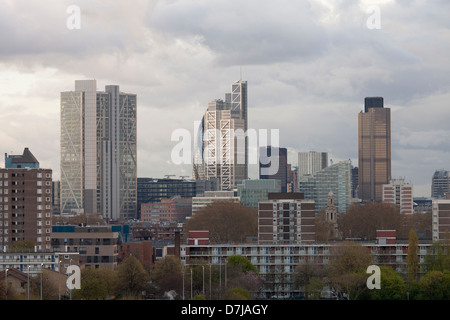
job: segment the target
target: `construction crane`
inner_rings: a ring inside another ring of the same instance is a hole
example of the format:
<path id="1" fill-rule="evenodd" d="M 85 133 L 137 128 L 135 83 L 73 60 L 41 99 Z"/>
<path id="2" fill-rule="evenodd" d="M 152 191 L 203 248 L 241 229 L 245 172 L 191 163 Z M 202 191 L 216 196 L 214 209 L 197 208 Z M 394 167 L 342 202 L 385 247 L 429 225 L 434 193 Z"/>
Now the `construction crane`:
<path id="1" fill-rule="evenodd" d="M 184 180 L 184 178 L 188 178 L 190 176 L 180 176 L 180 178 Z"/>
<path id="2" fill-rule="evenodd" d="M 165 175 L 165 178 L 168 179 L 173 176 L 174 177 L 177 175 Z"/>

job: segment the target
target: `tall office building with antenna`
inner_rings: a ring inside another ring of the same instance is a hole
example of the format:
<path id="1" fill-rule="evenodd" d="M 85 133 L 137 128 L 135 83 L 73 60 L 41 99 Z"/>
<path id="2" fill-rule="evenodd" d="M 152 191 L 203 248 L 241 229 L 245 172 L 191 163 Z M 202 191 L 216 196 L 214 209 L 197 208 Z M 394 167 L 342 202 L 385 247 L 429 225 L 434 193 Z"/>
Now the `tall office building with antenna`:
<path id="1" fill-rule="evenodd" d="M 216 179 L 219 190 L 231 190 L 248 177 L 248 139 L 246 135 L 248 124 L 247 82 L 241 79 L 231 84 L 231 92 L 225 94 L 225 100 L 219 99 L 209 102 L 197 132 L 196 143 L 194 153 L 193 176 L 195 180 L 209 180 Z"/>

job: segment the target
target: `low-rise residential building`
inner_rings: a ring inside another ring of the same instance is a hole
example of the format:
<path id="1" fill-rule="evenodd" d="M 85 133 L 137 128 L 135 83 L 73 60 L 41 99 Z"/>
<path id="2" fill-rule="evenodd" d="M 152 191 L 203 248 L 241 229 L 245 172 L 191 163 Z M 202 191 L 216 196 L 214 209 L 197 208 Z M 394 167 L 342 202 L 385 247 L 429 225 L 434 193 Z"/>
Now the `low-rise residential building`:
<path id="1" fill-rule="evenodd" d="M 52 246 L 54 251 L 62 253 L 78 252 L 80 263 L 87 267 L 113 269 L 117 268 L 119 235 L 122 226 L 116 226 L 112 225 L 106 226 L 77 226 L 63 225 L 61 226 L 53 226 L 52 233 Z"/>
<path id="2" fill-rule="evenodd" d="M 432 240 L 437 241 L 450 240 L 450 193 L 445 194 L 445 199 L 434 199 L 432 202 Z"/>
<path id="3" fill-rule="evenodd" d="M 294 277 L 296 266 L 308 262 L 324 266 L 328 265 L 333 258 L 333 248 L 339 246 L 340 242 L 320 243 L 290 243 L 286 244 L 256 243 L 214 244 L 208 242 L 200 242 L 191 238 L 189 243 L 176 245 L 170 245 L 165 248 L 165 255 L 179 255 L 183 265 L 197 264 L 200 258 L 210 265 L 225 266 L 229 257 L 236 255 L 244 256 L 256 267 L 258 272 L 266 282 L 262 292 L 262 297 L 270 297 L 276 293 L 283 296 L 294 297 L 300 293 L 300 289 L 295 286 Z M 379 239 L 389 239 L 388 241 L 370 242 L 360 242 L 372 255 L 372 263 L 381 266 L 389 266 L 399 272 L 406 272 L 408 249 L 408 241 L 400 242 L 391 237 L 395 234 L 389 231 L 378 233 Z M 418 255 L 420 263 L 423 263 L 431 243 L 419 243 Z M 175 248 L 180 251 L 179 253 L 175 252 Z"/>

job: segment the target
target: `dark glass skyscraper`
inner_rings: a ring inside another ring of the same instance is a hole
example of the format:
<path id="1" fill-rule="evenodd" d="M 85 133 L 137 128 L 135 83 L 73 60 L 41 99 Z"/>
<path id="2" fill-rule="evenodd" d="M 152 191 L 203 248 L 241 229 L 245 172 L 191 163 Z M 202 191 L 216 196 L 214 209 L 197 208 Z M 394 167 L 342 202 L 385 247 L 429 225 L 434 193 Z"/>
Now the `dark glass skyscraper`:
<path id="1" fill-rule="evenodd" d="M 384 108 L 383 97 L 366 97 L 364 112 L 361 111 L 358 116 L 358 176 L 359 180 L 358 187 L 358 195 L 364 201 L 382 201 L 382 188 L 383 184 L 388 184 L 391 179 L 391 129 L 390 108 Z"/>
<path id="2" fill-rule="evenodd" d="M 269 146 L 267 147 L 260 147 L 259 179 L 272 179 L 279 180 L 281 184 L 281 192 L 287 192 L 287 148 L 282 148 Z M 278 170 L 272 174 L 264 174 L 262 171 L 263 168 L 269 168 L 274 165 L 278 165 Z M 270 163 L 266 163 L 266 161 L 261 161 L 261 155 L 264 159 L 265 154 L 271 161 Z M 271 162 L 273 161 L 278 161 L 278 164 Z"/>

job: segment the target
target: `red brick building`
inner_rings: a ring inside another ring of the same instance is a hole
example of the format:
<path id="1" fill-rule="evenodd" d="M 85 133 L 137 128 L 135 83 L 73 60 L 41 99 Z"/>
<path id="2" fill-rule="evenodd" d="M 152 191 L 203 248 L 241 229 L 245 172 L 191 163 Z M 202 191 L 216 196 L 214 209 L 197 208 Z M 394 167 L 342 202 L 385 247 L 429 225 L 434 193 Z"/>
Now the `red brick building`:
<path id="1" fill-rule="evenodd" d="M 157 223 L 166 221 L 169 222 L 184 222 L 185 219 L 192 214 L 192 198 L 171 197 L 173 198 L 163 198 L 160 202 L 146 203 L 141 203 L 141 222 L 148 222 Z"/>
<path id="2" fill-rule="evenodd" d="M 118 258 L 119 262 L 124 260 L 127 257 L 131 255 L 138 259 L 142 264 L 146 270 L 152 269 L 153 265 L 153 257 L 154 255 L 152 241 L 141 241 L 139 242 L 127 242 L 123 243 L 118 246 Z"/>
<path id="3" fill-rule="evenodd" d="M 31 241 L 39 251 L 47 251 L 51 249 L 52 209 L 52 169 L 28 168 L 0 168 L 0 246 L 8 249 L 16 243 L 25 240 Z"/>

